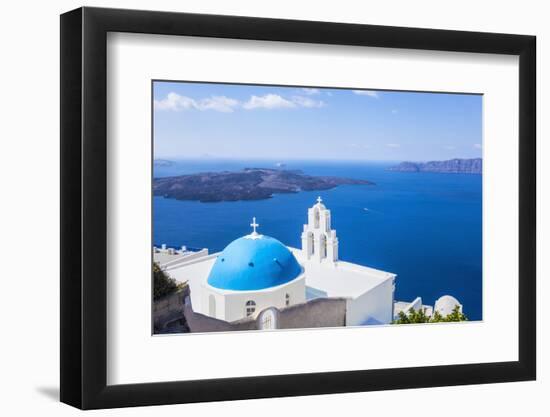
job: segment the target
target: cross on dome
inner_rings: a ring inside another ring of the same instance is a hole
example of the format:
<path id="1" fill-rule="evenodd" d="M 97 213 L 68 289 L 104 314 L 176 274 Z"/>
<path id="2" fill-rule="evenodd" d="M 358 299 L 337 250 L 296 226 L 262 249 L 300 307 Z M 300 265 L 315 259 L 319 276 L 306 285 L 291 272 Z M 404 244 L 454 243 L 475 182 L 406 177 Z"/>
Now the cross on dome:
<path id="1" fill-rule="evenodd" d="M 322 198 L 319 196 L 318 195 L 317 202 L 319 204 L 323 203 L 322 202 Z"/>
<path id="2" fill-rule="evenodd" d="M 259 227 L 259 224 L 256 223 L 256 217 L 253 217 L 253 221 L 250 225 L 253 229 L 253 234 L 256 235 L 257 235 L 257 233 L 256 228 Z"/>
<path id="3" fill-rule="evenodd" d="M 245 238 L 250 239 L 259 239 L 263 237 L 262 235 L 258 233 L 256 229 L 260 226 L 257 222 L 256 224 L 256 217 L 253 217 L 253 220 L 251 224 L 249 225 L 253 228 L 253 232 L 246 236 L 245 237 Z"/>

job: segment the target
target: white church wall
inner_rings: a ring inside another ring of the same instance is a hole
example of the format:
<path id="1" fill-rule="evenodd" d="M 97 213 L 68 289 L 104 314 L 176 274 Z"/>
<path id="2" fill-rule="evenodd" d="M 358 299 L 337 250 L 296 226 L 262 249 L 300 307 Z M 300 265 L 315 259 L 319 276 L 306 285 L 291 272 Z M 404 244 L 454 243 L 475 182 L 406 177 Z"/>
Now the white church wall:
<path id="1" fill-rule="evenodd" d="M 393 318 L 393 283 L 391 279 L 385 281 L 363 294 L 355 298 L 348 300 L 346 318 L 346 326 L 357 326 L 365 324 L 390 324 Z"/>
<path id="2" fill-rule="evenodd" d="M 202 289 L 199 297 L 195 297 L 201 299 L 201 303 L 199 307 L 196 308 L 192 300 L 193 311 L 215 318 L 225 320 L 227 306 L 226 301 L 223 295 L 210 290 L 206 284 L 202 284 Z"/>
<path id="3" fill-rule="evenodd" d="M 286 294 L 290 295 L 290 305 L 305 302 L 305 279 L 303 275 L 298 278 L 284 285 L 260 291 L 227 291 L 217 290 L 211 287 L 206 292 L 217 292 L 225 301 L 224 317 L 219 316 L 216 318 L 221 318 L 227 321 L 232 321 L 239 320 L 246 317 L 246 305 L 247 301 L 255 301 L 255 306 L 254 317 L 263 310 L 270 307 L 275 307 L 280 309 L 286 307 Z"/>
<path id="4" fill-rule="evenodd" d="M 191 300 L 194 311 L 201 312 L 203 311 L 202 305 L 203 301 L 203 297 L 201 297 L 203 283 L 205 282 L 212 266 L 216 259 L 216 255 L 210 255 L 210 256 L 202 258 L 177 267 L 167 269 L 166 271 L 170 277 L 174 278 L 177 282 L 188 282 L 191 293 Z"/>

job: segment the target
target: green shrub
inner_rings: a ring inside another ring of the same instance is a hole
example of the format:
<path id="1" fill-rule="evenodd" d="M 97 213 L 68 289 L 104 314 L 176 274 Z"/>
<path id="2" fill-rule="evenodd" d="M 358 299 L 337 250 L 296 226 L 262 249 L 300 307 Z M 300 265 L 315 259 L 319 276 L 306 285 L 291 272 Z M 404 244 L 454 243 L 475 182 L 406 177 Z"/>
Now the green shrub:
<path id="1" fill-rule="evenodd" d="M 436 311 L 431 317 L 426 315 L 425 309 L 415 310 L 413 308 L 409 309 L 408 314 L 402 311 L 398 313 L 398 318 L 391 323 L 394 324 L 401 324 L 424 323 L 451 322 L 468 321 L 467 317 L 461 312 L 459 307 L 457 304 L 453 309 L 451 313 L 444 317 L 440 313 Z"/>
<path id="2" fill-rule="evenodd" d="M 157 263 L 153 263 L 153 274 L 154 286 L 153 295 L 154 301 L 173 292 L 178 288 L 177 282 L 172 278 L 167 275 L 158 265 Z"/>

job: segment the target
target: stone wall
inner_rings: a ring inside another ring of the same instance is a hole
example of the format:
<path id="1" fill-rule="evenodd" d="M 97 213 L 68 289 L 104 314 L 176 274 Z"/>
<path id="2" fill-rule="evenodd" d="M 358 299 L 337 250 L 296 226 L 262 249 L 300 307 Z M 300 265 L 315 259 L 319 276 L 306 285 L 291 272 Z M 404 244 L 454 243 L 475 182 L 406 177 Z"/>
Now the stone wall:
<path id="1" fill-rule="evenodd" d="M 232 322 L 228 322 L 201 314 L 194 312 L 190 301 L 190 297 L 187 297 L 185 302 L 184 313 L 187 324 L 191 332 L 201 332 L 233 331 L 252 330 L 258 330 L 257 321 L 253 318 L 248 318 Z"/>
<path id="2" fill-rule="evenodd" d="M 342 298 L 320 298 L 279 310 L 272 308 L 276 315 L 277 329 L 284 329 L 313 328 L 326 327 L 338 327 L 345 326 L 346 318 L 346 299 Z M 190 297 L 186 297 L 184 309 L 184 313 L 187 324 L 191 332 L 241 331 L 246 330 L 257 330 L 261 328 L 259 319 L 251 318 L 246 318 L 241 320 L 230 322 L 210 317 L 193 311 L 192 306 L 190 301 Z"/>
<path id="3" fill-rule="evenodd" d="M 286 308 L 280 311 L 278 320 L 279 328 L 283 329 L 302 328 L 336 327 L 345 326 L 346 318 L 346 298 L 318 298 L 307 302 Z"/>
<path id="4" fill-rule="evenodd" d="M 163 333 L 167 326 L 171 323 L 184 318 L 184 304 L 185 298 L 189 296 L 189 287 L 186 285 L 173 293 L 154 301 L 153 304 L 153 322 L 155 333 Z"/>

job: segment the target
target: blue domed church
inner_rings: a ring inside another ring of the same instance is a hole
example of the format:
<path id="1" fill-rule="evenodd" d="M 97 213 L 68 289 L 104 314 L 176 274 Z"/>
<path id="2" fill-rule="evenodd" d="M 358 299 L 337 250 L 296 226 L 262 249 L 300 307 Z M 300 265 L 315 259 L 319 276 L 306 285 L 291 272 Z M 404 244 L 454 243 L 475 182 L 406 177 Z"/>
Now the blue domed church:
<path id="1" fill-rule="evenodd" d="M 259 226 L 254 217 L 252 225 L 253 232 L 232 242 L 217 256 L 204 284 L 202 292 L 203 296 L 202 305 L 208 307 L 208 315 L 228 321 L 233 321 L 254 315 L 258 311 L 273 308 L 281 309 L 293 304 L 305 302 L 305 276 L 303 268 L 290 250 L 283 244 L 275 238 L 260 234 L 255 230 Z"/>
<path id="2" fill-rule="evenodd" d="M 423 308 L 430 314 L 433 308 L 424 305 L 419 297 L 412 302 L 396 302 L 394 298 L 396 274 L 344 261 L 339 259 L 339 242 L 336 231 L 332 229 L 330 212 L 319 197 L 314 205 L 307 211 L 307 222 L 300 233 L 302 248 L 291 248 L 275 238 L 258 232 L 259 225 L 253 217 L 251 234 L 234 239 L 219 253 L 209 254 L 207 249 L 197 252 L 183 250 L 175 252 L 165 248 L 155 248 L 154 259 L 167 274 L 181 282 L 188 281 L 190 294 L 185 303 L 185 316 L 192 332 L 233 330 L 351 326 L 390 323 L 398 311 Z"/>

